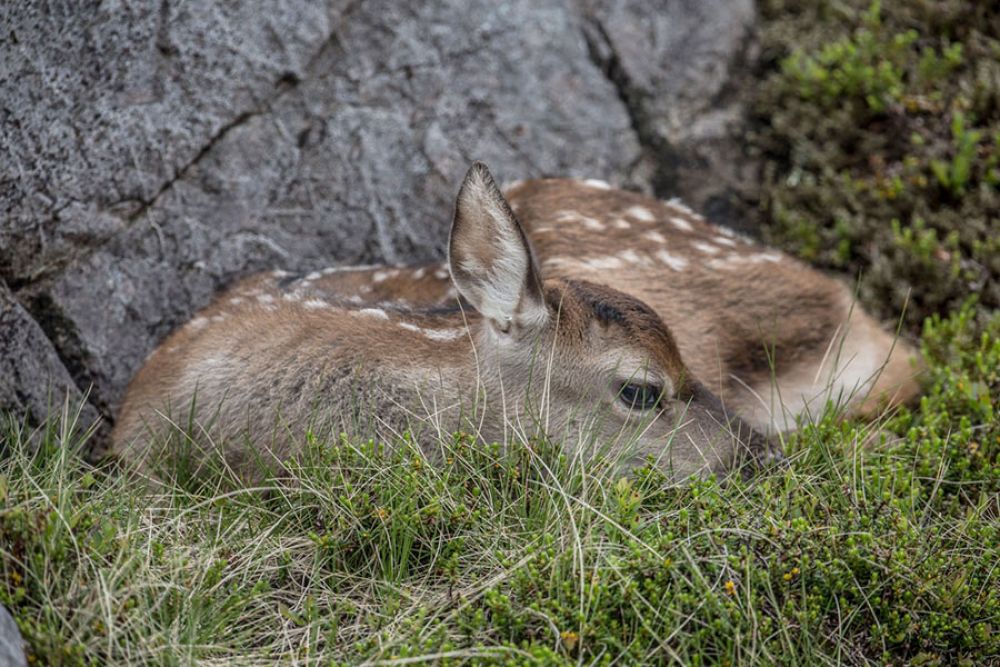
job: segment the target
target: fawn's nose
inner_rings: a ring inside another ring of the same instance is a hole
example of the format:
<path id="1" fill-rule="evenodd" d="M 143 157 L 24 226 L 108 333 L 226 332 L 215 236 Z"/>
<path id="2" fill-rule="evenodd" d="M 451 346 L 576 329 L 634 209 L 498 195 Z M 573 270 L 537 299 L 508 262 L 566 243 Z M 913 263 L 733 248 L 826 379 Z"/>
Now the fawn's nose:
<path id="1" fill-rule="evenodd" d="M 698 406 L 709 418 L 711 422 L 722 428 L 725 437 L 731 438 L 734 445 L 735 454 L 731 460 L 732 467 L 738 469 L 745 478 L 757 472 L 781 463 L 784 459 L 780 443 L 777 439 L 768 437 L 755 429 L 740 417 L 729 413 L 718 398 L 699 383 L 692 382 L 691 387 L 693 404 Z"/>
<path id="2" fill-rule="evenodd" d="M 761 471 L 785 465 L 787 461 L 778 438 L 767 436 L 753 429 L 741 419 L 733 429 L 737 435 L 744 455 L 741 467 L 742 476 L 746 479 Z"/>

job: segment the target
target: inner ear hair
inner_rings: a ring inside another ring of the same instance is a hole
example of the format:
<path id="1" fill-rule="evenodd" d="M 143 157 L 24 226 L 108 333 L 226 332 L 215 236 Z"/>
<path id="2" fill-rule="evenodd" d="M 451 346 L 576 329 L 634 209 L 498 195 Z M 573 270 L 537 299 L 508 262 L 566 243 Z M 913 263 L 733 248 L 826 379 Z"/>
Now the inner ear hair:
<path id="1" fill-rule="evenodd" d="M 539 270 L 527 237 L 486 166 L 476 161 L 468 171 L 458 194 L 449 244 L 449 262 L 456 287 L 461 295 L 502 332 L 510 331 L 512 325 L 538 321 L 545 308 Z"/>

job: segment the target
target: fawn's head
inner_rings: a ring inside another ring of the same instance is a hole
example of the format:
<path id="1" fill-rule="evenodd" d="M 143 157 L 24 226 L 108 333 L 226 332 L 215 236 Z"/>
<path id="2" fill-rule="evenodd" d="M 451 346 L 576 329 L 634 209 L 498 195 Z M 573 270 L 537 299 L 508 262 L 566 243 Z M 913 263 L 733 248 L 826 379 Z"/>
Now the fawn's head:
<path id="1" fill-rule="evenodd" d="M 672 470 L 675 477 L 730 467 L 743 453 L 768 454 L 768 442 L 737 419 L 728 417 L 719 401 L 689 374 L 668 328 L 654 311 L 643 302 L 611 288 L 584 281 L 543 279 L 525 233 L 484 165 L 477 163 L 470 169 L 459 192 L 449 246 L 449 265 L 458 292 L 482 317 L 473 336 L 486 391 L 502 394 L 505 407 L 517 404 L 518 420 L 527 415 L 564 440 L 628 446 L 630 459 L 637 463 L 650 456 Z"/>

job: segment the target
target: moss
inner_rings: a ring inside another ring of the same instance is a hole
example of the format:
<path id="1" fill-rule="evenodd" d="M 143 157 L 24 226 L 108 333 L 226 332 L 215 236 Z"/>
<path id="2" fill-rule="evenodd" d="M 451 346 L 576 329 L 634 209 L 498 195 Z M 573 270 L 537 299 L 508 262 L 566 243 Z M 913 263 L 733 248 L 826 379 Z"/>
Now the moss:
<path id="1" fill-rule="evenodd" d="M 954 311 L 971 291 L 978 293 L 981 308 L 1000 307 L 1000 13 L 976 0 L 928 0 L 882 4 L 865 0 L 769 1 L 762 3 L 763 80 L 752 106 L 759 128 L 750 142 L 764 159 L 766 176 L 760 211 L 762 226 L 769 241 L 821 266 L 862 277 L 860 293 L 867 306 L 881 316 L 895 320 L 905 308 L 908 327 L 916 334 L 927 315 Z"/>

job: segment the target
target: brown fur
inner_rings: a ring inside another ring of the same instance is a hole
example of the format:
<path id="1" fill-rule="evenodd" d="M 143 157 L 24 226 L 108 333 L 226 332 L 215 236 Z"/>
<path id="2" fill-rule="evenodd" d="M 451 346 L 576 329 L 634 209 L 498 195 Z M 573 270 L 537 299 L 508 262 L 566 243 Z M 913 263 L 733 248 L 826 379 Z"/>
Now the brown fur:
<path id="1" fill-rule="evenodd" d="M 919 364 L 912 346 L 882 329 L 854 300 L 845 285 L 784 254 L 729 234 L 679 204 L 661 202 L 635 193 L 594 187 L 578 180 L 549 179 L 526 182 L 508 190 L 508 201 L 527 231 L 547 277 L 580 278 L 615 288 L 648 303 L 669 326 L 686 366 L 733 410 L 760 428 L 783 430 L 793 427 L 795 417 L 815 418 L 828 398 L 841 401 L 848 414 L 871 415 L 881 408 L 909 400 L 917 394 Z M 386 268 L 360 268 L 293 282 L 288 288 L 325 299 L 353 298 L 356 303 L 392 303 L 445 306 L 456 302 L 444 264 L 388 269 L 389 278 L 374 283 L 373 276 L 387 273 Z M 664 263 L 656 254 L 661 250 L 686 264 L 680 271 Z M 261 282 L 278 291 L 275 281 L 266 276 Z M 649 213 L 637 218 L 635 206 Z M 803 393 L 813 398 L 809 403 L 801 399 Z"/>
<path id="2" fill-rule="evenodd" d="M 206 438 L 224 443 L 226 458 L 247 477 L 259 476 L 259 462 L 283 461 L 318 419 L 325 429 L 355 431 L 366 415 L 376 415 L 370 434 L 392 442 L 405 430 L 475 430 L 483 439 L 505 441 L 513 434 L 548 433 L 570 447 L 627 447 L 630 462 L 653 456 L 676 477 L 731 467 L 743 446 L 762 456 L 770 452 L 770 444 L 725 412 L 720 403 L 688 372 L 669 330 L 651 308 L 631 296 L 602 285 L 569 279 L 542 280 L 527 239 L 483 166 L 471 169 L 459 197 L 450 246 L 450 268 L 466 306 L 419 310 L 401 307 L 397 301 L 383 309 L 368 308 L 382 283 L 399 278 L 384 267 L 297 278 L 281 274 L 260 275 L 230 289 L 157 348 L 130 384 L 112 439 L 115 453 L 142 463 L 150 457 L 151 436 L 168 429 L 164 414 L 186 423 L 188 410 Z M 620 386 L 638 381 L 665 389 L 659 407 L 644 411 L 623 407 Z M 406 285 L 418 283 L 433 269 L 426 269 Z"/>

